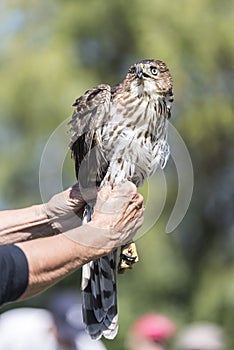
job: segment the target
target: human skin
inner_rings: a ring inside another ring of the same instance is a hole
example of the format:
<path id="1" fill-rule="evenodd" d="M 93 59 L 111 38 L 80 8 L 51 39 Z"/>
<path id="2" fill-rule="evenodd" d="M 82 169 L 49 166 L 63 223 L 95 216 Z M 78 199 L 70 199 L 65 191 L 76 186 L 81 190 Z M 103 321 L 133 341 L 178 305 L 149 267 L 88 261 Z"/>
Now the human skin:
<path id="1" fill-rule="evenodd" d="M 137 193 L 136 187 L 132 183 L 128 182 L 121 186 L 113 188 L 110 186 L 105 187 L 99 191 L 92 221 L 83 226 L 73 228 L 64 233 L 49 237 L 41 238 L 34 240 L 25 241 L 24 229 L 28 235 L 31 229 L 29 225 L 25 228 L 28 223 L 35 228 L 34 223 L 42 222 L 48 224 L 48 218 L 43 208 L 39 206 L 5 212 L 5 223 L 3 219 L 3 228 L 0 232 L 4 238 L 4 243 L 15 243 L 14 239 L 20 240 L 20 234 L 23 230 L 23 241 L 15 244 L 24 252 L 28 262 L 29 272 L 29 279 L 27 289 L 19 299 L 23 299 L 30 297 L 44 290 L 71 273 L 88 262 L 109 253 L 117 247 L 131 240 L 136 232 L 143 222 L 143 199 L 141 195 Z M 58 227 L 64 226 L 60 220 Z M 53 226 L 59 222 L 54 219 Z M 9 218 L 13 217 L 13 224 Z M 10 242 L 6 239 L 10 236 Z M 72 223 L 74 218 L 72 214 Z M 30 236 L 32 239 L 36 236 Z"/>

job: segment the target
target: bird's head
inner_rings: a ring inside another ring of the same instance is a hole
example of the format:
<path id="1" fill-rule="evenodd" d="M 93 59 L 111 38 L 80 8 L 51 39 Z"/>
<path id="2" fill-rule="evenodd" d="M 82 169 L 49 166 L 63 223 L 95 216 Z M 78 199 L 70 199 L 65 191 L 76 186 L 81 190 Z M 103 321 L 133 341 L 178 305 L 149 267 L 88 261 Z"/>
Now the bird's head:
<path id="1" fill-rule="evenodd" d="M 151 95 L 156 94 L 164 96 L 172 94 L 172 80 L 170 72 L 165 63 L 159 60 L 143 60 L 137 63 L 136 63 L 129 68 L 128 73 L 125 80 L 128 86 L 132 91 L 137 89 L 138 91 L 142 91 L 143 94 Z"/>

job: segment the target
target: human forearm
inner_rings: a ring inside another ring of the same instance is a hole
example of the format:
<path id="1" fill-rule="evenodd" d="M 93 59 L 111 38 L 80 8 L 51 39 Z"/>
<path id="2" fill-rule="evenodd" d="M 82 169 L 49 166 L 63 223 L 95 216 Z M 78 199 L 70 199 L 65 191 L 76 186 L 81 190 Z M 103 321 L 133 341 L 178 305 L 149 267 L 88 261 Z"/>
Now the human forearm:
<path id="1" fill-rule="evenodd" d="M 35 205 L 30 207 L 21 209 L 13 210 L 8 210 L 0 211 L 0 244 L 9 244 L 23 241 L 35 238 L 41 236 L 53 234 L 54 232 L 49 223 L 50 221 L 44 209 L 44 205 Z"/>
<path id="2" fill-rule="evenodd" d="M 36 205 L 26 208 L 15 210 L 10 210 L 0 211 L 0 244 L 8 244 L 20 242 L 31 239 L 53 235 L 62 232 L 66 231 L 81 224 L 81 219 L 85 202 L 81 194 L 78 184 L 75 185 L 60 193 L 52 197 L 49 202 L 40 205 Z"/>
<path id="3" fill-rule="evenodd" d="M 32 296 L 40 292 L 49 287 L 61 279 L 74 271 L 86 263 L 108 253 L 112 250 L 109 248 L 102 248 L 99 243 L 95 243 L 95 238 L 92 232 L 90 232 L 91 237 L 93 237 L 93 243 L 91 247 L 86 245 L 80 244 L 66 237 L 65 235 L 61 234 L 55 237 L 49 237 L 28 242 L 18 243 L 17 246 L 22 249 L 27 259 L 29 268 L 29 280 L 27 289 L 20 299 L 24 299 Z M 82 231 L 82 228 L 77 229 Z"/>

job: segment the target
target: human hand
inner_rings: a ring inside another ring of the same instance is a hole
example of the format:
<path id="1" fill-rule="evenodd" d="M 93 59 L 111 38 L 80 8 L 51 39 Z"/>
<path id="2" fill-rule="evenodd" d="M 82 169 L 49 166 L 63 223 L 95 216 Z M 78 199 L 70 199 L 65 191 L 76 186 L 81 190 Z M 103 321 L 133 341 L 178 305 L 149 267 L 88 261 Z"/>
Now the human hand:
<path id="1" fill-rule="evenodd" d="M 116 247 L 123 245 L 131 241 L 137 230 L 143 225 L 143 197 L 138 193 L 135 185 L 131 181 L 127 181 L 122 184 L 114 187 L 109 186 L 105 186 L 98 192 L 97 200 L 92 217 L 92 219 L 89 225 L 97 229 L 102 229 L 106 240 L 109 240 L 108 246 L 112 245 Z M 106 229 L 108 229 L 108 234 L 106 233 Z"/>
<path id="2" fill-rule="evenodd" d="M 71 229 L 81 225 L 84 207 L 88 201 L 96 197 L 96 190 L 90 191 L 88 192 L 80 189 L 79 185 L 78 183 L 73 186 L 62 192 L 53 196 L 48 203 L 44 204 L 44 210 L 46 214 L 50 221 L 52 228 L 60 232 L 64 232 Z"/>

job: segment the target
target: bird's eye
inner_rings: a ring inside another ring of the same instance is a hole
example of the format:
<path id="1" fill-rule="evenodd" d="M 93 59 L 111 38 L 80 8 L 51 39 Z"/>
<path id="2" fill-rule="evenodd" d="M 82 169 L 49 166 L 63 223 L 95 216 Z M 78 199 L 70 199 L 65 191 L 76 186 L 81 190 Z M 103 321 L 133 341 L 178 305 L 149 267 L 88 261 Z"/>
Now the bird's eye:
<path id="1" fill-rule="evenodd" d="M 132 74 L 136 74 L 136 67 L 133 67 L 129 69 L 129 73 Z"/>
<path id="2" fill-rule="evenodd" d="M 155 67 L 151 67 L 150 69 L 152 74 L 155 75 L 157 75 L 157 71 L 158 72 L 156 68 Z"/>

